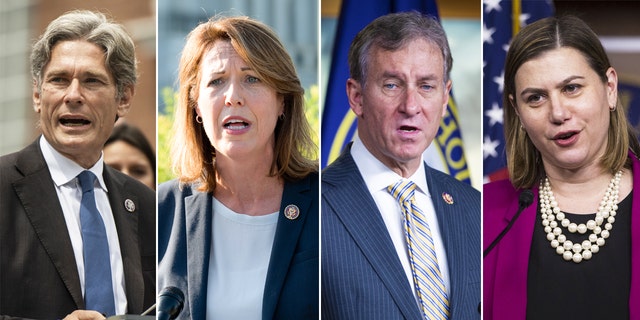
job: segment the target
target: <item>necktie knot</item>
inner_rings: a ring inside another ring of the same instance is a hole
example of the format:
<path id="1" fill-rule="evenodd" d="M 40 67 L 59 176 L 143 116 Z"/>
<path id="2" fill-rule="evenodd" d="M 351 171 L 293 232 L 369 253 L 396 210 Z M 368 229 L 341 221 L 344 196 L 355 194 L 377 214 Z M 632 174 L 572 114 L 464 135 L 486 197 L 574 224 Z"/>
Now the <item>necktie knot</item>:
<path id="1" fill-rule="evenodd" d="M 392 184 L 387 187 L 388 192 L 399 202 L 402 203 L 413 200 L 415 192 L 416 186 L 411 180 L 402 179 L 396 183 Z"/>
<path id="2" fill-rule="evenodd" d="M 78 175 L 79 182 L 83 193 L 89 192 L 89 191 L 93 190 L 96 177 L 91 171 L 85 170 Z"/>

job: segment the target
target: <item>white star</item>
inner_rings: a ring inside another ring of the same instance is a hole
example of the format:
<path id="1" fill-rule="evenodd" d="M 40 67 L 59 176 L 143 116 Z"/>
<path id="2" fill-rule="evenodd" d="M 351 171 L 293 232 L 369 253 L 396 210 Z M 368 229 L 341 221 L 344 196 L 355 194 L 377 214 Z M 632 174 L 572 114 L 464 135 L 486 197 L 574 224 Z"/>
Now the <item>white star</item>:
<path id="1" fill-rule="evenodd" d="M 498 156 L 496 149 L 499 145 L 499 141 L 492 141 L 489 136 L 485 136 L 484 141 L 482 146 L 483 152 L 483 158 L 485 159 L 490 156 L 494 158 Z"/>
<path id="2" fill-rule="evenodd" d="M 523 27 L 527 25 L 527 21 L 531 16 L 531 14 L 525 13 L 521 13 L 519 17 L 520 22 L 520 26 Z"/>
<path id="3" fill-rule="evenodd" d="M 489 110 L 485 111 L 485 117 L 486 115 L 489 119 L 489 125 L 492 126 L 496 124 L 497 123 L 503 123 L 503 109 L 499 107 L 499 106 L 495 101 L 492 105 L 492 106 L 491 110 Z"/>
<path id="4" fill-rule="evenodd" d="M 499 11 L 501 11 L 501 8 L 499 2 L 500 4 L 501 0 L 484 0 L 485 8 L 485 13 L 489 13 L 494 10 Z"/>
<path id="5" fill-rule="evenodd" d="M 508 52 L 509 48 L 509 43 L 505 44 L 502 46 L 502 49 L 506 52 Z"/>
<path id="6" fill-rule="evenodd" d="M 496 77 L 493 78 L 493 81 L 497 84 L 499 88 L 499 92 L 501 93 L 503 92 L 504 84 L 504 70 L 503 70 L 500 76 Z"/>
<path id="7" fill-rule="evenodd" d="M 482 72 L 482 76 L 484 80 L 484 69 L 487 65 L 487 63 L 484 59 L 483 61 Z"/>
<path id="8" fill-rule="evenodd" d="M 493 44 L 493 41 L 492 36 L 494 32 L 495 34 L 495 28 L 493 28 L 487 29 L 485 24 L 483 24 L 483 30 L 482 32 L 483 42 L 486 42 L 490 44 Z"/>

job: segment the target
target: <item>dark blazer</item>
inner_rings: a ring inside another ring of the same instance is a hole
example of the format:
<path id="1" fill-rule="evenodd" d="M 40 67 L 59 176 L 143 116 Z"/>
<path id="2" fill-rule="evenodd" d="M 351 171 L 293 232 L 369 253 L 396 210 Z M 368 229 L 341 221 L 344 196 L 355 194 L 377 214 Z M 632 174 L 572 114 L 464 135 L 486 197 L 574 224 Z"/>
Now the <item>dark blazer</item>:
<path id="1" fill-rule="evenodd" d="M 318 174 L 314 173 L 297 182 L 285 184 L 267 275 L 263 300 L 262 319 L 318 319 L 319 265 L 319 239 Z M 212 194 L 195 191 L 195 187 L 184 186 L 181 190 L 175 180 L 160 185 L 158 192 L 159 238 L 158 253 L 159 262 L 158 275 L 158 288 L 173 286 L 182 290 L 185 295 L 184 308 L 177 319 L 205 319 L 206 312 L 208 273 L 212 239 Z M 292 221 L 284 216 L 284 208 L 290 204 L 299 206 L 300 216 Z"/>
<path id="2" fill-rule="evenodd" d="M 422 319 L 420 311 L 381 215 L 349 151 L 346 151 L 322 173 L 322 275 L 322 319 Z M 480 193 L 470 186 L 425 165 L 428 186 L 439 223 L 446 252 L 450 275 L 450 287 L 451 319 L 479 319 L 480 285 Z M 453 197 L 454 204 L 447 204 L 441 195 L 446 192 Z"/>
<path id="3" fill-rule="evenodd" d="M 0 157 L 0 315 L 24 318 L 62 318 L 73 311 L 85 307 L 73 250 L 64 217 L 50 173 L 40 149 L 38 140 L 19 152 Z M 118 234 L 122 258 L 129 314 L 139 314 L 155 302 L 155 196 L 152 190 L 137 181 L 105 165 L 103 175 Z M 125 199 L 132 199 L 135 205 L 135 211 L 131 213 L 126 210 L 124 205 Z"/>
<path id="4" fill-rule="evenodd" d="M 483 312 L 485 320 L 510 319 L 524 319 L 526 315 L 527 291 L 527 281 L 529 258 L 536 218 L 538 198 L 538 185 L 531 188 L 534 195 L 534 203 L 523 211 L 511 229 L 483 261 Z M 523 190 L 515 190 L 509 180 L 496 181 L 483 186 L 484 209 L 483 216 L 483 247 L 488 247 L 511 220 L 517 211 L 519 195 Z M 633 161 L 633 194 L 631 224 L 631 286 L 629 306 L 630 314 L 630 319 L 640 319 L 640 182 L 640 163 L 637 158 L 630 153 L 630 157 Z"/>

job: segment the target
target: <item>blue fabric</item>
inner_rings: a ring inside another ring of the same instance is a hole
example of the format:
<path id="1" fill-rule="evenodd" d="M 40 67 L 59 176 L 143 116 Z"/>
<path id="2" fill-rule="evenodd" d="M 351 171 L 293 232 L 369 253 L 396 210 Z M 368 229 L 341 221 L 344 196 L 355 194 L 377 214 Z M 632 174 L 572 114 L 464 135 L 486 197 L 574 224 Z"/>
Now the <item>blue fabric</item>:
<path id="1" fill-rule="evenodd" d="M 322 319 L 359 319 L 368 320 L 409 319 L 414 320 L 423 319 L 402 266 L 380 213 L 351 155 L 350 144 L 340 157 L 322 173 L 322 194 L 321 198 L 322 216 L 321 247 Z M 450 275 L 450 295 L 451 319 L 480 319 L 479 307 L 480 299 L 480 215 L 480 193 L 472 187 L 425 165 L 428 188 L 432 198 L 446 252 Z M 453 199 L 453 203 L 445 202 L 446 193 Z"/>
<path id="2" fill-rule="evenodd" d="M 94 182 L 96 178 L 94 174 L 86 170 L 78 175 L 79 182 L 82 189 L 82 195 L 80 211 L 81 230 L 83 242 L 84 263 L 85 277 L 85 302 L 87 310 L 95 310 L 108 316 L 115 315 L 115 306 L 110 265 L 109 250 L 105 226 L 100 214 L 96 206 L 94 190 Z"/>

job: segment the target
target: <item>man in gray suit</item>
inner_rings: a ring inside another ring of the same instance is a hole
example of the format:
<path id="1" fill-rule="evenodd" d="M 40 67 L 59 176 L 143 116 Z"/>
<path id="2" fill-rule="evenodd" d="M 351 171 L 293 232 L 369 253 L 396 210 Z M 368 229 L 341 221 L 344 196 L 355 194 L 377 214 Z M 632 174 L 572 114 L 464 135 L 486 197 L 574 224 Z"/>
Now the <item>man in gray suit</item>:
<path id="1" fill-rule="evenodd" d="M 65 14 L 52 21 L 40 39 L 34 44 L 31 59 L 33 82 L 33 105 L 43 134 L 25 149 L 0 158 L 0 316 L 41 319 L 99 319 L 116 314 L 139 314 L 155 302 L 155 196 L 153 191 L 136 180 L 103 164 L 102 149 L 114 126 L 114 122 L 129 110 L 137 77 L 134 43 L 121 25 L 108 20 L 103 14 L 87 11 L 73 11 Z"/>
<path id="2" fill-rule="evenodd" d="M 388 14 L 375 20 L 358 33 L 349 50 L 350 77 L 347 81 L 347 93 L 350 105 L 358 120 L 358 137 L 322 175 L 322 317 L 329 319 L 480 319 L 480 193 L 470 186 L 431 168 L 423 162 L 422 154 L 435 137 L 441 120 L 446 111 L 451 82 L 449 78 L 452 60 L 446 36 L 440 24 L 434 19 L 415 12 Z"/>

